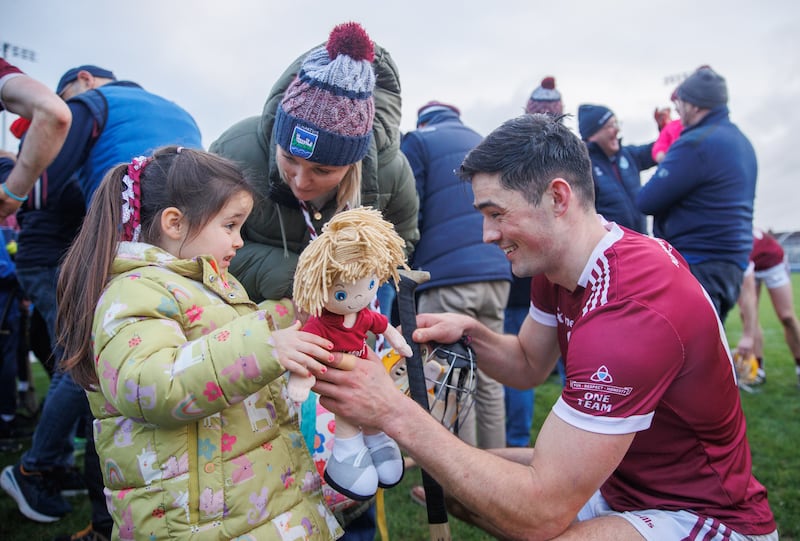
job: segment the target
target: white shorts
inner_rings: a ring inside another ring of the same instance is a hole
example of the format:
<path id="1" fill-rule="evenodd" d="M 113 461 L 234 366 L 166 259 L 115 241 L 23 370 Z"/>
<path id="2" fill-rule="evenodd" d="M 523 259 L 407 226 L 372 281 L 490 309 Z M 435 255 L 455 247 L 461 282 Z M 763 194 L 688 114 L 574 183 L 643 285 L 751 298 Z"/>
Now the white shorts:
<path id="1" fill-rule="evenodd" d="M 769 289 L 774 289 L 791 283 L 789 265 L 786 259 L 780 264 L 765 270 L 755 272 L 755 278 L 758 284 L 762 283 Z"/>
<path id="2" fill-rule="evenodd" d="M 698 522 L 704 519 L 688 511 L 669 511 L 654 509 L 620 512 L 611 509 L 598 490 L 577 515 L 578 520 L 582 521 L 605 516 L 617 516 L 626 520 L 648 541 L 662 541 L 668 539 L 678 539 L 692 541 L 721 541 L 725 540 L 736 541 L 778 541 L 779 537 L 777 530 L 767 535 L 748 536 L 737 533 L 714 519 L 709 518 L 698 528 Z"/>

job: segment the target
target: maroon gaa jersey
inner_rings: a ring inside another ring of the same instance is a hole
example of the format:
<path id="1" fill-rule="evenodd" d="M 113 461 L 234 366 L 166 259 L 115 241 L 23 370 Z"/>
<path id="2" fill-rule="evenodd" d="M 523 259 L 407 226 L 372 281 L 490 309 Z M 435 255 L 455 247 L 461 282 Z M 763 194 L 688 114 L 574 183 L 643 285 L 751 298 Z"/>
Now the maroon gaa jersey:
<path id="1" fill-rule="evenodd" d="M 540 323 L 556 327 L 566 370 L 566 385 L 553 410 L 563 421 L 586 431 L 609 434 L 637 433 L 623 460 L 600 490 L 612 509 L 623 511 L 656 508 L 671 510 L 683 509 L 721 521 L 738 532 L 753 535 L 771 533 L 776 527 L 763 486 L 752 476 L 750 451 L 745 432 L 745 421 L 724 331 L 711 302 L 681 256 L 665 241 L 644 236 L 609 222 L 608 231 L 589 258 L 574 292 L 551 283 L 543 276 L 533 277 L 531 316 Z"/>

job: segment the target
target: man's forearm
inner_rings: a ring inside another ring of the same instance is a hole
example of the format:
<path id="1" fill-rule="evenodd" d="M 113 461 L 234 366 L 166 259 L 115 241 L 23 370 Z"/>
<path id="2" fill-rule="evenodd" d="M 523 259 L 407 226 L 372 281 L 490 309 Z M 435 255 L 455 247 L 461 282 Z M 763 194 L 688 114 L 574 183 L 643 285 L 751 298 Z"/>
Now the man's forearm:
<path id="1" fill-rule="evenodd" d="M 496 333 L 478 321 L 474 321 L 465 332 L 476 355 L 477 363 L 481 370 L 494 379 L 504 384 L 519 388 L 530 388 L 543 382 L 552 371 L 552 366 L 537 368 L 531 364 L 527 358 L 517 335 Z"/>
<path id="2" fill-rule="evenodd" d="M 550 516 L 538 516 L 538 505 L 521 505 L 520 500 L 533 501 L 530 496 L 536 493 L 536 480 L 530 467 L 533 449 L 520 450 L 525 456 L 500 456 L 468 445 L 457 438 L 407 396 L 400 404 L 398 400 L 396 415 L 381 428 L 438 481 L 448 495 L 456 499 L 482 517 L 507 536 L 517 538 L 515 534 L 524 531 L 526 539 L 547 539 L 564 529 Z M 519 497 L 508 497 L 512 493 Z"/>
<path id="3" fill-rule="evenodd" d="M 13 193 L 21 197 L 26 195 L 41 174 L 58 154 L 66 138 L 71 122 L 71 114 L 66 104 L 42 84 L 28 77 L 17 77 L 8 82 L 4 88 L 4 99 L 10 111 L 31 119 L 31 124 L 27 132 L 15 166 L 6 180 L 6 186 Z"/>

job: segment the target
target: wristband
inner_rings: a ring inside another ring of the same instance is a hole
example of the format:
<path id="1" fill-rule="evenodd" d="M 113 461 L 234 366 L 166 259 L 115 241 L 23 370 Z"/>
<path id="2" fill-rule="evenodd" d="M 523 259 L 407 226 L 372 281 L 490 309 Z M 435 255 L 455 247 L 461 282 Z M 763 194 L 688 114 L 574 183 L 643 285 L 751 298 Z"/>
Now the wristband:
<path id="1" fill-rule="evenodd" d="M 12 199 L 21 203 L 27 201 L 28 197 L 26 194 L 23 198 L 11 192 L 8 188 L 6 184 L 7 183 L 4 183 L 0 184 L 5 194 Z"/>

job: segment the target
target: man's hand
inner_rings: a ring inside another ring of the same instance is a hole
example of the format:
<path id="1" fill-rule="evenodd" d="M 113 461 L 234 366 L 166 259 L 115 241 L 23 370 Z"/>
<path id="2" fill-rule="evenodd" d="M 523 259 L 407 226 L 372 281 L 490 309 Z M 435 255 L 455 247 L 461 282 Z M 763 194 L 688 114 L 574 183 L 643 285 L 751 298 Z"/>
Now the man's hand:
<path id="1" fill-rule="evenodd" d="M 740 338 L 735 351 L 737 353 L 743 358 L 749 358 L 753 354 L 754 340 L 752 336 L 745 335 L 743 334 Z"/>
<path id="2" fill-rule="evenodd" d="M 465 335 L 474 320 L 468 316 L 459 314 L 445 313 L 417 314 L 417 328 L 413 335 L 414 341 L 421 344 L 433 342 L 441 344 L 448 344 L 455 343 Z"/>
<path id="3" fill-rule="evenodd" d="M 339 352 L 333 352 L 333 360 L 327 363 L 331 366 L 337 368 L 341 370 L 352 370 L 355 368 L 357 361 L 357 357 L 351 354 Z"/>
<path id="4" fill-rule="evenodd" d="M 0 220 L 4 219 L 16 213 L 22 204 L 22 202 L 13 199 L 9 197 L 0 189 Z"/>
<path id="5" fill-rule="evenodd" d="M 376 355 L 372 353 L 369 360 L 358 359 L 353 370 L 341 370 L 332 368 L 318 375 L 316 384 L 312 389 L 320 395 L 320 403 L 335 414 L 347 417 L 354 424 L 376 428 L 382 427 L 385 421 L 396 415 L 397 408 L 394 404 L 406 398 L 396 387 Z"/>

